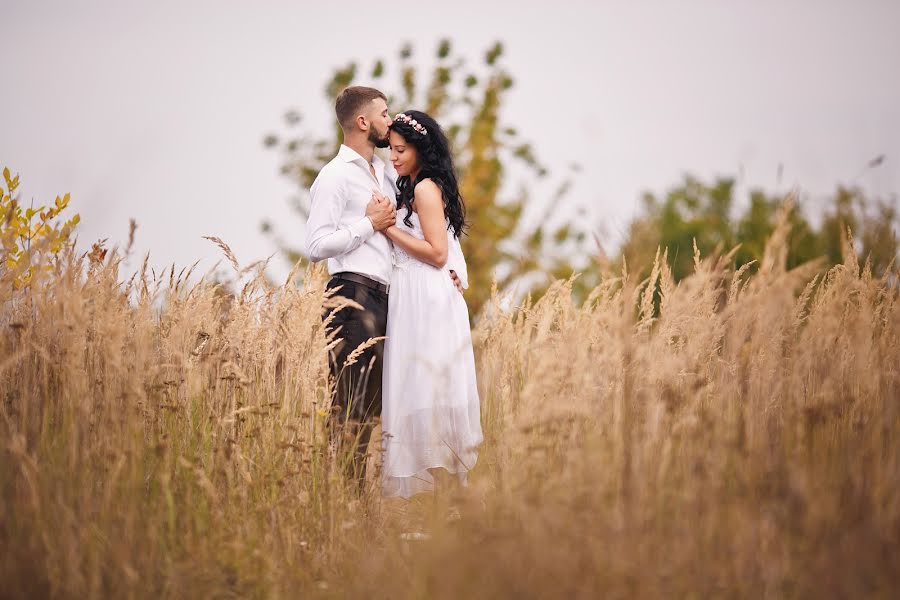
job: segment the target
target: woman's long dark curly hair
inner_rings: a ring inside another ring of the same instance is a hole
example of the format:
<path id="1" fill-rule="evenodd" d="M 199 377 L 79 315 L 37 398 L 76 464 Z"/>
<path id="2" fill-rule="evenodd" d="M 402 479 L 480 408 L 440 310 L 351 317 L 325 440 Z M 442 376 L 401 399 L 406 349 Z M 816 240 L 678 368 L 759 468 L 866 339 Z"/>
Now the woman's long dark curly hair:
<path id="1" fill-rule="evenodd" d="M 428 115 L 420 111 L 410 110 L 403 113 L 425 128 L 426 134 L 421 133 L 412 125 L 401 120 L 395 120 L 390 127 L 403 137 L 407 143 L 415 147 L 420 170 L 414 182 L 410 181 L 410 176 L 402 176 L 398 178 L 397 209 L 404 207 L 409 211 L 404 220 L 407 226 L 413 226 L 410 220 L 415 186 L 424 179 L 430 179 L 440 188 L 443 197 L 444 213 L 449 222 L 448 228 L 458 239 L 466 227 L 464 202 L 459 192 L 456 172 L 453 163 L 447 137 L 436 121 Z"/>

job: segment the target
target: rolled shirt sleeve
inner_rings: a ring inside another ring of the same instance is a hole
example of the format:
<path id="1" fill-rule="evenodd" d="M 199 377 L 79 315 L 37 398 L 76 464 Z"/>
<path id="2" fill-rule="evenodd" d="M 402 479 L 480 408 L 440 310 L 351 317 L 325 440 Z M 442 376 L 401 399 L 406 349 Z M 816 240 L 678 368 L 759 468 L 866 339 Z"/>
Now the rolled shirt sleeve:
<path id="1" fill-rule="evenodd" d="M 342 255 L 357 248 L 376 232 L 369 218 L 365 216 L 347 225 L 342 225 L 342 216 L 347 204 L 347 197 L 340 178 L 332 171 L 323 171 L 316 179 L 310 190 L 311 203 L 307 226 L 306 250 L 310 259 L 315 262 Z"/>

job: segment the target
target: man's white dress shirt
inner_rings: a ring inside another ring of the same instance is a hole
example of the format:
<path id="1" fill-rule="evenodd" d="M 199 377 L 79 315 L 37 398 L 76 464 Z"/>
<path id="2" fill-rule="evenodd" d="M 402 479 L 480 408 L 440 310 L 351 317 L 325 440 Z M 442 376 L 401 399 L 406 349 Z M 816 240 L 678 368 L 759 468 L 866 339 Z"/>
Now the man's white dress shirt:
<path id="1" fill-rule="evenodd" d="M 391 245 L 387 237 L 374 231 L 371 221 L 364 215 L 375 188 L 392 202 L 396 197 L 396 172 L 377 155 L 373 157 L 374 176 L 366 160 L 346 145 L 341 145 L 338 154 L 320 171 L 310 190 L 311 204 L 307 225 L 306 251 L 313 263 L 326 259 L 329 274 L 347 271 L 361 274 L 389 285 L 392 267 Z"/>

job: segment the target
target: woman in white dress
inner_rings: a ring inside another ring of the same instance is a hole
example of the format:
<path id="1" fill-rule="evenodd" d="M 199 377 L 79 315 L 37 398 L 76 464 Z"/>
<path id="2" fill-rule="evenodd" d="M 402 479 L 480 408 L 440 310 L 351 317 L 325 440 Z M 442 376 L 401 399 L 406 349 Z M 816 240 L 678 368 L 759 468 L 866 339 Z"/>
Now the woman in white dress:
<path id="1" fill-rule="evenodd" d="M 431 117 L 416 110 L 396 115 L 390 131 L 391 159 L 398 175 L 397 223 L 384 232 L 393 244 L 394 265 L 388 299 L 388 319 L 384 354 L 382 427 L 384 446 L 382 485 L 383 495 L 409 497 L 420 492 L 433 491 L 437 473 L 443 468 L 465 486 L 466 476 L 477 460 L 477 447 L 483 440 L 473 351 L 467 304 L 446 271 L 454 270 L 467 288 L 467 272 L 459 241 L 465 225 L 465 210 L 445 134 Z"/>

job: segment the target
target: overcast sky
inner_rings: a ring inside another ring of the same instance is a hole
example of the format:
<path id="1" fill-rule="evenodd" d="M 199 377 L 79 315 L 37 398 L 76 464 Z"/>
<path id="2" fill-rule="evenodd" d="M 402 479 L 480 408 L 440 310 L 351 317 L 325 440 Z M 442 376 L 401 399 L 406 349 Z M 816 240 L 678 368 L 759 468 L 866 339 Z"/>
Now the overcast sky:
<path id="1" fill-rule="evenodd" d="M 838 182 L 854 181 L 872 194 L 890 197 L 900 190 L 900 1 L 889 0 L 544 2 L 362 2 L 188 1 L 172 2 L 3 0 L 0 45 L 3 73 L 0 90 L 0 162 L 22 175 L 22 201 L 46 202 L 67 191 L 83 220 L 78 234 L 83 242 L 105 237 L 118 244 L 127 239 L 129 217 L 138 220 L 137 252 L 150 251 L 153 265 L 200 263 L 209 268 L 221 255 L 202 235 L 217 235 L 228 242 L 244 265 L 274 252 L 274 244 L 259 232 L 260 220 L 272 218 L 284 236 L 302 243 L 303 225 L 287 205 L 294 188 L 278 174 L 278 156 L 260 143 L 266 133 L 279 131 L 287 108 L 300 108 L 309 127 L 325 133 L 334 114 L 321 89 L 333 69 L 355 59 L 367 66 L 375 56 L 393 56 L 405 40 L 430 57 L 440 37 L 450 37 L 458 53 L 477 63 L 494 39 L 506 43 L 505 65 L 517 80 L 505 107 L 505 122 L 515 125 L 559 177 L 573 160 L 584 166 L 571 195 L 587 204 L 607 245 L 619 241 L 643 189 L 662 192 L 690 172 L 708 180 L 717 175 L 741 176 L 741 183 L 778 191 L 800 184 L 810 204 L 830 193 Z M 868 160 L 886 154 L 883 166 L 863 172 Z M 779 163 L 784 167 L 780 186 L 776 180 Z"/>

